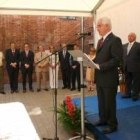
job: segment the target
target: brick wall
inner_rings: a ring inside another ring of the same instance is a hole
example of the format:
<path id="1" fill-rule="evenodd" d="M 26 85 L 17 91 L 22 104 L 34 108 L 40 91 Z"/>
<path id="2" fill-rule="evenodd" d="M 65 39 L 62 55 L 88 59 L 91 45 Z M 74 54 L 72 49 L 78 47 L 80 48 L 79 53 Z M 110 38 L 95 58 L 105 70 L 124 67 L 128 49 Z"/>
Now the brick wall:
<path id="1" fill-rule="evenodd" d="M 34 52 L 39 44 L 44 45 L 47 50 L 50 44 L 54 45 L 58 50 L 59 48 L 61 43 L 66 42 L 64 43 L 71 44 L 78 43 L 80 46 L 81 41 L 79 40 L 75 42 L 74 42 L 78 37 L 78 36 L 74 34 L 79 33 L 80 33 L 81 27 L 81 18 L 76 18 L 76 20 L 69 20 L 54 16 L 36 16 L 6 15 L 0 15 L 0 50 L 5 51 L 9 46 L 10 42 L 12 42 L 12 41 L 16 43 L 17 48 L 23 49 L 23 44 L 27 42 L 31 45 L 31 48 Z M 94 28 L 90 28 L 93 26 L 93 18 L 84 18 L 84 28 L 85 32 L 92 32 Z M 88 52 L 88 46 L 89 46 L 88 42 L 93 39 L 93 32 L 91 36 L 87 36 L 85 39 L 85 43 L 84 48 L 85 46 L 85 52 Z M 7 82 L 7 76 L 4 81 Z"/>

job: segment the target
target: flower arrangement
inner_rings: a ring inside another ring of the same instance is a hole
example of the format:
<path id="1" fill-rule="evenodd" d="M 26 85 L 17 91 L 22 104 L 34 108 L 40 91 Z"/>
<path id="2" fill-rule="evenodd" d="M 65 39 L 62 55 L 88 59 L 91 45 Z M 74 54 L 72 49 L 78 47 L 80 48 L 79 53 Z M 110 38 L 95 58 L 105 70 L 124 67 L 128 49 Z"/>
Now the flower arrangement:
<path id="1" fill-rule="evenodd" d="M 77 107 L 77 105 L 73 103 L 71 98 L 72 97 L 68 96 L 66 98 L 57 110 L 58 116 L 58 120 L 61 124 L 62 122 L 62 124 L 66 130 L 70 132 L 71 131 L 79 132 L 81 127 L 81 109 Z"/>

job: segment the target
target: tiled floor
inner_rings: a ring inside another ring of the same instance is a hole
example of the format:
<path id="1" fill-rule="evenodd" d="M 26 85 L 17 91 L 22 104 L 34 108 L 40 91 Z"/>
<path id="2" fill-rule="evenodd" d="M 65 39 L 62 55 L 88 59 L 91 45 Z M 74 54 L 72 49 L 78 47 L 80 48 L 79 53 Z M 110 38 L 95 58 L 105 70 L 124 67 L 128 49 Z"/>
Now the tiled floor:
<path id="1" fill-rule="evenodd" d="M 28 113 L 37 132 L 40 138 L 41 139 L 45 137 L 46 138 L 54 138 L 55 136 L 55 113 L 52 111 L 54 107 L 54 94 L 55 94 L 53 90 L 46 91 L 42 90 L 41 92 L 36 92 L 36 90 L 32 93 L 33 92 L 22 93 L 21 86 L 21 84 L 19 84 L 20 90 L 20 92 L 18 93 L 11 94 L 9 89 L 9 85 L 5 85 L 5 89 L 6 93 L 5 95 L 0 94 L 0 103 L 20 102 L 23 103 Z M 57 103 L 59 104 L 65 99 L 66 95 L 70 95 L 73 97 L 80 97 L 80 92 L 76 91 L 71 91 L 67 89 L 58 89 L 57 92 Z M 67 133 L 59 123 L 58 126 L 57 132 L 59 140 L 67 140 L 71 137 L 70 134 Z M 96 94 L 92 92 L 87 92 L 87 89 L 86 88 L 84 92 L 85 94 L 86 95 L 84 96 Z M 91 137 L 94 137 L 88 132 Z M 35 88 L 35 83 L 34 86 Z"/>

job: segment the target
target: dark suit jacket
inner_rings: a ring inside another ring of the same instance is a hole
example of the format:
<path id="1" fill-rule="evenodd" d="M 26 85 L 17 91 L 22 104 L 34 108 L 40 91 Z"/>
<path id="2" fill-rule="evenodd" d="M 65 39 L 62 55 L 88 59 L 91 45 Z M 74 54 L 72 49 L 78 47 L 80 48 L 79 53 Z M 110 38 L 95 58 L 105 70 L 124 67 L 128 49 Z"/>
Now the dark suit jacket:
<path id="1" fill-rule="evenodd" d="M 95 63 L 99 64 L 100 68 L 100 70 L 95 69 L 95 80 L 97 85 L 103 87 L 115 87 L 117 86 L 119 82 L 118 73 L 118 68 L 120 61 L 123 57 L 123 51 L 121 39 L 116 36 L 112 33 L 108 35 L 104 41 L 102 47 L 98 47 L 97 48 L 96 56 L 94 60 Z M 99 42 L 98 45 L 99 46 Z"/>
<path id="2" fill-rule="evenodd" d="M 66 51 L 66 54 L 64 59 L 63 52 L 64 51 L 60 51 L 59 54 L 59 58 L 61 70 L 70 69 L 70 64 L 69 60 L 70 62 L 69 58 L 70 60 L 70 56 L 69 52 Z"/>
<path id="3" fill-rule="evenodd" d="M 6 66 L 8 70 L 13 69 L 13 67 L 9 64 L 17 62 L 15 63 L 17 63 L 17 67 L 15 68 L 19 68 L 20 57 L 20 53 L 19 50 L 15 49 L 15 53 L 13 56 L 12 51 L 11 49 L 7 49 L 5 54 Z"/>
<path id="4" fill-rule="evenodd" d="M 30 50 L 29 49 L 28 56 L 27 58 L 26 55 L 25 51 L 22 51 L 20 56 L 22 57 L 20 57 L 21 61 L 21 69 L 22 71 L 26 70 L 25 65 L 25 64 L 29 64 L 30 65 L 29 70 L 33 70 L 34 57 L 34 53 Z"/>
<path id="5" fill-rule="evenodd" d="M 140 43 L 136 42 L 135 41 L 130 51 L 129 52 L 128 56 L 127 53 L 127 48 L 129 43 L 123 45 L 124 53 L 124 59 L 123 57 L 124 63 L 124 69 L 125 71 L 127 67 L 127 71 L 130 72 L 140 72 Z"/>
<path id="6" fill-rule="evenodd" d="M 74 66 L 76 66 L 76 69 L 74 69 L 79 71 L 80 69 L 80 63 L 79 62 L 74 60 L 72 56 L 71 57 L 71 67 Z"/>
<path id="7" fill-rule="evenodd" d="M 80 63 L 77 61 L 72 61 L 72 66 L 75 66 L 76 64 L 76 69 L 80 69 Z"/>

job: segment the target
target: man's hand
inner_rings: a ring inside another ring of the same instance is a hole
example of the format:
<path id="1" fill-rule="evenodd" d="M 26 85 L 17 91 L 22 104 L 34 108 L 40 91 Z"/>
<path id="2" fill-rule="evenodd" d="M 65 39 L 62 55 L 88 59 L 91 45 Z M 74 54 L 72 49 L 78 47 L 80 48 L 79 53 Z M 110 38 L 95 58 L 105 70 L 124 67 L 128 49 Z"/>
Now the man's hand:
<path id="1" fill-rule="evenodd" d="M 71 67 L 74 69 L 76 69 L 77 66 L 75 65 Z"/>
<path id="2" fill-rule="evenodd" d="M 15 68 L 16 68 L 17 63 L 11 63 L 10 65 Z"/>
<path id="3" fill-rule="evenodd" d="M 27 69 L 31 66 L 29 64 L 25 64 L 25 68 Z"/>

